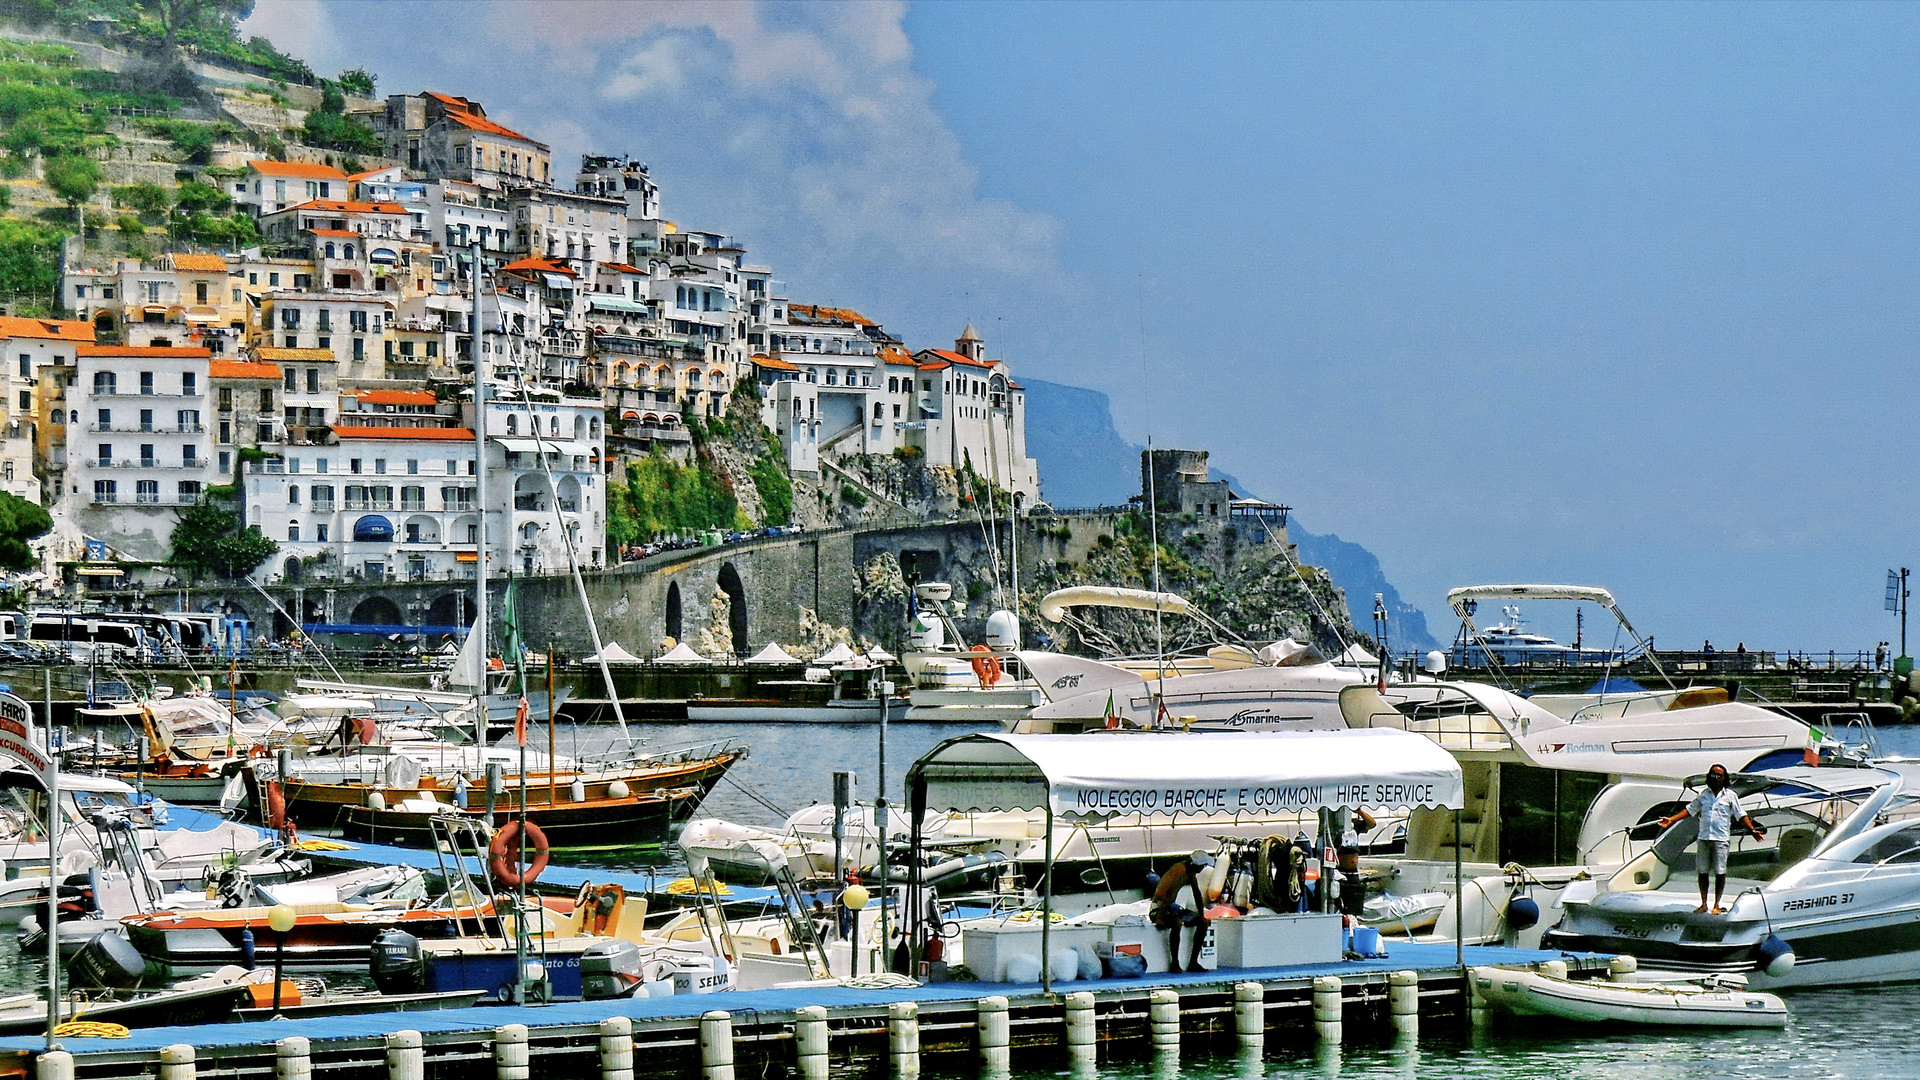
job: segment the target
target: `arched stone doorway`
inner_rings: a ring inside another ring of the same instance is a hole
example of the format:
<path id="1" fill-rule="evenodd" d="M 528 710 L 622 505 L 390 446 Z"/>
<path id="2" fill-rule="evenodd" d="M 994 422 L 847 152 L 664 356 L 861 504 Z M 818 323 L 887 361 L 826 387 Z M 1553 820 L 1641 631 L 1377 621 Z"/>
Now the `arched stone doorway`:
<path id="1" fill-rule="evenodd" d="M 718 576 L 718 587 L 727 596 L 729 603 L 729 628 L 735 655 L 741 657 L 749 656 L 748 637 L 748 621 L 745 590 L 739 574 L 731 562 L 722 564 Z"/>
<path id="2" fill-rule="evenodd" d="M 680 587 L 677 582 L 671 582 L 668 588 L 665 605 L 665 636 L 670 637 L 677 641 L 681 640 L 683 625 L 683 604 Z"/>

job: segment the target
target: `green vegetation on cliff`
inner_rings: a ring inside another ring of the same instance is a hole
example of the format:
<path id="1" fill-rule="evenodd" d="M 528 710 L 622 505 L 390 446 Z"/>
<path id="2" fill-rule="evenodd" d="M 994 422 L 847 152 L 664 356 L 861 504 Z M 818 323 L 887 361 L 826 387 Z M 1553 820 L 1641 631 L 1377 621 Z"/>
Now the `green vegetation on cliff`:
<path id="1" fill-rule="evenodd" d="M 609 482 L 607 491 L 609 540 L 620 547 L 667 535 L 684 535 L 708 529 L 739 529 L 753 526 L 741 516 L 736 498 L 720 476 L 699 465 L 682 465 L 658 451 L 648 457 L 628 463 L 623 482 Z"/>

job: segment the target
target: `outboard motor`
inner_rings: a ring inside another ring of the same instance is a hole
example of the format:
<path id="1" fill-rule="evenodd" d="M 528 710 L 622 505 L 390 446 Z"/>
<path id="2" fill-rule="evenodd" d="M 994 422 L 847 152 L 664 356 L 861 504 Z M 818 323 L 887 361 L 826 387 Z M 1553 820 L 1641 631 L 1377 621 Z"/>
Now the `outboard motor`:
<path id="1" fill-rule="evenodd" d="M 638 945 L 630 941 L 615 939 L 593 944 L 580 955 L 580 969 L 583 998 L 590 1000 L 633 997 L 642 990 L 645 980 L 642 952 Z"/>
<path id="2" fill-rule="evenodd" d="M 115 932 L 104 932 L 94 936 L 79 949 L 68 965 L 69 976 L 74 986 L 102 989 L 132 989 L 140 983 L 145 973 L 145 960 L 128 939 Z"/>
<path id="3" fill-rule="evenodd" d="M 425 989 L 426 967 L 419 939 L 399 929 L 387 929 L 378 935 L 371 946 L 370 975 L 376 987 L 384 994 L 418 993 Z"/>

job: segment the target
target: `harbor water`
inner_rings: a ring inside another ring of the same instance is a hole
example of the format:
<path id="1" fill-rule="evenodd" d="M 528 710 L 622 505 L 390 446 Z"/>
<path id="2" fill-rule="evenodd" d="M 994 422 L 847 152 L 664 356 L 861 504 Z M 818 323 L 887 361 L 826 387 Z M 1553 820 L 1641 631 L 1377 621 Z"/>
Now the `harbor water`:
<path id="1" fill-rule="evenodd" d="M 1361 1035 L 1332 1050 L 1303 1032 L 1295 1046 L 1270 1038 L 1263 1059 L 1249 1060 L 1228 1049 L 1209 1053 L 1192 1049 L 1177 1063 L 1143 1059 L 1103 1061 L 1097 1074 L 1105 1080 L 1249 1080 L 1254 1077 L 1493 1078 L 1693 1080 L 1700 1077 L 1868 1078 L 1920 1076 L 1920 983 L 1867 988 L 1811 991 L 1788 995 L 1793 1020 L 1785 1030 L 1715 1031 L 1591 1028 L 1553 1020 L 1497 1017 L 1490 1027 L 1469 1033 L 1445 1024 L 1428 1025 L 1416 1047 Z M 861 801 L 873 798 L 878 766 L 878 723 L 863 724 L 633 724 L 633 736 L 657 751 L 731 737 L 749 743 L 753 753 L 709 797 L 699 815 L 774 827 L 791 811 L 830 797 L 833 770 L 854 770 Z M 887 729 L 888 800 L 900 801 L 903 775 L 914 760 L 944 739 L 973 730 L 962 726 L 892 722 Z M 565 863 L 678 876 L 684 868 L 673 849 L 566 852 Z M 43 960 L 21 956 L 13 935 L 0 933 L 0 986 L 28 990 L 43 984 Z M 562 754 L 590 754 L 620 741 L 613 724 L 558 725 L 556 745 Z M 1888 728 L 1878 732 L 1882 753 L 1920 755 L 1920 729 Z M 534 745 L 545 748 L 545 730 L 530 731 Z M 1019 1075 L 1034 1077 L 1056 1074 L 1028 1069 Z"/>

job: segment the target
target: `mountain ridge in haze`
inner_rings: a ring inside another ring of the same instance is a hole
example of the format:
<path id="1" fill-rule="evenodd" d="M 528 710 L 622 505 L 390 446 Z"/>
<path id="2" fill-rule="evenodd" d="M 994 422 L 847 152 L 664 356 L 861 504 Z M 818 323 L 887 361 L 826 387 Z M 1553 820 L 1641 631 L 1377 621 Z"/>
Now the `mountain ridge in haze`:
<path id="1" fill-rule="evenodd" d="M 1022 377 L 1027 393 L 1027 450 L 1039 463 L 1043 499 L 1058 508 L 1123 505 L 1138 492 L 1142 447 L 1126 440 L 1114 427 L 1108 395 L 1096 390 Z M 1404 601 L 1387 577 L 1377 557 L 1364 546 L 1336 535 L 1307 532 L 1293 513 L 1286 530 L 1304 562 L 1326 568 L 1345 592 L 1354 627 L 1369 631 L 1373 626 L 1373 596 L 1379 594 L 1389 613 L 1388 640 L 1393 650 L 1438 648 L 1422 611 Z M 1215 469 L 1214 478 L 1227 481 L 1241 496 L 1257 497 L 1235 477 Z"/>

